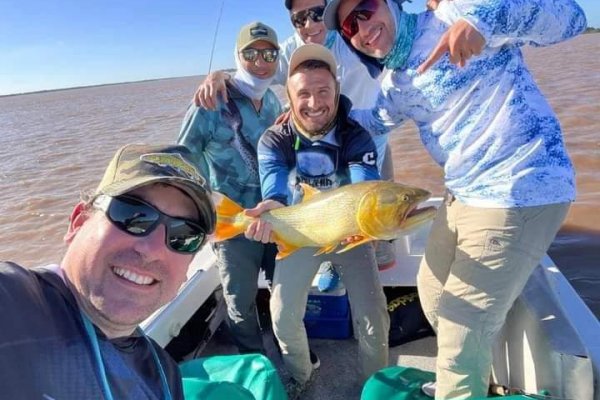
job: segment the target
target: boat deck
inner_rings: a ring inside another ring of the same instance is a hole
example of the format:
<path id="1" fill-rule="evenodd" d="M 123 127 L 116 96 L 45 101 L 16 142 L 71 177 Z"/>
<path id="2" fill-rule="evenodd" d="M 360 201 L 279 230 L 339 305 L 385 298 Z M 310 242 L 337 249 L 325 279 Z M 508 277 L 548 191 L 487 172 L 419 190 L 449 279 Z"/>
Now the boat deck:
<path id="1" fill-rule="evenodd" d="M 359 378 L 360 374 L 358 364 L 358 344 L 354 338 L 340 340 L 318 339 L 309 339 L 310 348 L 320 357 L 321 365 L 313 377 L 310 384 L 302 398 L 304 400 L 345 400 L 360 399 L 363 382 Z M 424 250 L 428 226 L 416 230 L 409 235 L 394 241 L 397 257 L 397 267 L 381 272 L 380 277 L 383 287 L 408 286 L 415 286 L 415 275 Z M 437 347 L 434 336 L 425 338 L 390 348 L 389 364 L 413 367 L 434 372 Z M 264 300 L 268 295 L 265 291 L 266 282 L 261 278 L 258 285 L 262 288 L 263 305 L 259 300 L 261 324 L 265 330 L 264 342 L 268 357 L 276 366 L 284 383 L 289 376 L 285 370 L 280 356 L 275 346 L 266 304 Z M 222 327 L 205 347 L 200 356 L 231 354 L 237 354 L 237 348 L 228 340 L 226 330 Z M 314 286 L 318 282 L 315 277 Z"/>
<path id="2" fill-rule="evenodd" d="M 303 400 L 345 400 L 360 399 L 363 382 L 359 378 L 360 374 L 357 363 L 358 357 L 358 345 L 356 340 L 351 338 L 343 340 L 315 339 L 309 339 L 310 348 L 320 357 L 321 365 L 315 372 L 308 388 L 301 398 Z M 436 346 L 435 337 L 425 338 L 390 348 L 390 365 L 403 365 L 433 371 L 435 367 Z M 200 356 L 231 354 L 237 354 L 237 348 L 229 342 L 224 332 L 218 330 Z M 268 329 L 264 335 L 264 343 L 267 350 L 267 355 L 277 368 L 284 382 L 289 376 L 285 370 L 280 356 L 274 344 L 272 331 Z"/>
<path id="3" fill-rule="evenodd" d="M 521 295 L 507 316 L 507 321 L 494 346 L 494 381 L 534 393 L 546 389 L 554 395 L 577 400 L 600 400 L 600 342 L 598 338 L 600 324 L 547 255 L 533 274 Z M 188 281 L 174 300 L 141 324 L 145 331 L 161 345 L 165 346 L 178 336 L 184 337 L 182 329 L 197 311 L 221 290 L 213 252 L 207 247 L 197 255 L 188 273 Z M 363 382 L 360 381 L 357 363 L 358 344 L 354 339 L 342 340 L 309 339 L 311 349 L 320 357 L 321 365 L 303 398 L 307 400 L 359 399 Z M 397 267 L 380 273 L 383 286 L 415 286 L 416 272 L 423 253 L 430 226 L 425 226 L 394 242 L 397 250 Z M 437 347 L 434 336 L 390 348 L 390 365 L 403 365 L 430 371 L 434 370 Z M 225 316 L 223 302 L 209 316 L 200 318 L 211 323 L 209 333 L 217 332 L 208 342 L 197 334 L 188 335 L 201 356 L 236 353 L 236 349 L 217 328 Z M 265 331 L 264 340 L 268 355 L 281 373 L 283 382 L 288 378 L 274 344 L 268 316 L 262 313 L 261 321 Z M 439 203 L 440 199 L 431 199 L 432 204 Z M 258 286 L 266 287 L 262 279 Z M 268 309 L 264 304 L 258 309 Z"/>

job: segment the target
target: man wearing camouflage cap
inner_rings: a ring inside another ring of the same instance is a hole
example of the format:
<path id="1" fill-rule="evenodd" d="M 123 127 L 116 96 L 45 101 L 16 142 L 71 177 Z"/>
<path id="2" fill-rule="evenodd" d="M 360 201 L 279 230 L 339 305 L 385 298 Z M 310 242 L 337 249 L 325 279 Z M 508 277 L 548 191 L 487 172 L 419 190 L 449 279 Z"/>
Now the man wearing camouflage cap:
<path id="1" fill-rule="evenodd" d="M 110 163 L 100 184 L 93 194 L 75 205 L 64 240 L 68 246 L 61 264 L 29 269 L 7 262 L 0 263 L 0 389 L 3 398 L 44 399 L 183 399 L 181 379 L 177 366 L 162 349 L 138 328 L 138 324 L 174 297 L 185 280 L 188 267 L 193 257 L 202 247 L 215 225 L 214 208 L 204 181 L 189 159 L 189 152 L 184 146 L 159 146 L 129 145 L 120 149 Z"/>

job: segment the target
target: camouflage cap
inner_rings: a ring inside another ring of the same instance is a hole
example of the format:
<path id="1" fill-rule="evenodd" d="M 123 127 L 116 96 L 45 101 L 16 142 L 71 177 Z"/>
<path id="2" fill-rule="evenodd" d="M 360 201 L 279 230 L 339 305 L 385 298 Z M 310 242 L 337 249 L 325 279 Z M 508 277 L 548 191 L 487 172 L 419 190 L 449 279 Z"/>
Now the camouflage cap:
<path id="1" fill-rule="evenodd" d="M 96 195 L 101 194 L 112 196 L 117 196 L 146 185 L 157 183 L 164 183 L 178 188 L 186 193 L 195 203 L 208 234 L 213 233 L 216 221 L 216 215 L 209 188 L 205 180 L 199 173 L 190 158 L 190 152 L 185 146 L 177 145 L 157 145 L 153 146 L 141 144 L 129 144 L 120 148 L 110 162 L 100 183 L 96 190 Z"/>
<path id="2" fill-rule="evenodd" d="M 271 44 L 278 49 L 279 47 L 277 36 L 275 31 L 270 27 L 260 22 L 253 22 L 241 28 L 236 42 L 237 50 L 239 51 L 243 50 L 253 43 L 260 41 L 265 41 Z"/>

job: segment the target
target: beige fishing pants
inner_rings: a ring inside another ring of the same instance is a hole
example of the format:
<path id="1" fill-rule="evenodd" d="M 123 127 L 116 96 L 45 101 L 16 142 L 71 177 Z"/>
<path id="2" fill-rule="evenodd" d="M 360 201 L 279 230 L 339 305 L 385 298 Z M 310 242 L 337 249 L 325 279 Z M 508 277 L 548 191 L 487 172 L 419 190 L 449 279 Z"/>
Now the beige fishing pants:
<path id="1" fill-rule="evenodd" d="M 313 368 L 310 362 L 307 336 L 303 321 L 309 289 L 321 263 L 328 260 L 334 264 L 347 290 L 354 327 L 358 327 L 359 357 L 360 371 L 364 380 L 376 371 L 388 365 L 388 347 L 389 317 L 386 306 L 386 301 L 380 281 L 375 261 L 372 244 L 366 244 L 341 254 L 330 254 L 315 256 L 316 248 L 308 248 L 302 249 L 277 262 L 273 280 L 270 307 L 274 333 L 279 342 L 284 363 L 293 378 L 304 384 L 310 377 Z"/>
<path id="2" fill-rule="evenodd" d="M 566 215 L 570 204 L 559 204 L 531 207 L 501 209 L 469 207 L 450 197 L 437 212 L 417 278 L 420 300 L 426 316 L 438 334 L 437 380 L 436 399 L 463 399 L 487 396 L 491 368 L 493 340 L 501 328 L 508 311 L 523 288 L 530 275 L 547 250 Z"/>

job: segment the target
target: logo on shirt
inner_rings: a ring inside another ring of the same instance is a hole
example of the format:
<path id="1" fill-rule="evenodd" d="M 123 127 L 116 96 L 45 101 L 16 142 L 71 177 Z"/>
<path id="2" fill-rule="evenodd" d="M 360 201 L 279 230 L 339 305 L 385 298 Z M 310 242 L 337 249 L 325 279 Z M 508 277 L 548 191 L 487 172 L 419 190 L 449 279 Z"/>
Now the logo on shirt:
<path id="1" fill-rule="evenodd" d="M 362 159 L 363 163 L 367 164 L 368 165 L 374 165 L 376 164 L 376 160 L 375 153 L 373 152 L 368 152 L 364 154 Z"/>

